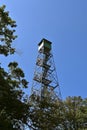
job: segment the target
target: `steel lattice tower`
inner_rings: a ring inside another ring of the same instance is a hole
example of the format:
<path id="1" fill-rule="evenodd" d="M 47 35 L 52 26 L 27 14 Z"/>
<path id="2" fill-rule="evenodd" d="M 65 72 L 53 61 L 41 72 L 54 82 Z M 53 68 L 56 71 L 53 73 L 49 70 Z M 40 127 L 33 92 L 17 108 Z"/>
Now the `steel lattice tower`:
<path id="1" fill-rule="evenodd" d="M 47 96 L 48 96 L 48 91 L 53 98 L 61 99 L 61 94 L 59 85 L 57 75 L 55 66 L 52 52 L 52 42 L 49 41 L 45 39 L 42 39 L 40 43 L 38 45 L 38 55 L 36 61 L 36 65 L 34 75 L 32 87 L 32 94 L 36 95 L 40 97 L 41 97 L 41 99 Z"/>

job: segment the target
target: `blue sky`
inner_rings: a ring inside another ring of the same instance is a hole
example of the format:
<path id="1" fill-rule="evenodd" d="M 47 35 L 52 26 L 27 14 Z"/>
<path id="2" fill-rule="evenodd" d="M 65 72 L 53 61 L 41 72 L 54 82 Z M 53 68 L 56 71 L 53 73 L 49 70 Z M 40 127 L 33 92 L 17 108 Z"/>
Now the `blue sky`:
<path id="1" fill-rule="evenodd" d="M 68 96 L 82 96 L 83 98 L 87 97 L 87 0 L 25 0 L 17 0 L 19 1 L 13 0 L 11 1 L 1 0 L 0 5 L 4 4 L 7 5 L 6 10 L 10 10 L 10 16 L 14 19 L 16 20 L 18 27 L 17 25 L 16 33 L 18 36 L 17 40 L 15 41 L 13 46 L 17 48 L 17 53 L 13 56 L 9 56 L 8 58 L 2 57 L 1 56 L 2 65 L 3 63 L 6 68 L 6 64 L 11 60 L 12 61 L 17 61 L 24 71 L 27 79 L 30 83 L 29 82 L 29 87 L 27 91 L 30 95 L 30 89 L 32 85 L 32 82 L 35 65 L 37 54 L 38 54 L 37 49 L 39 41 L 43 38 L 47 39 L 53 43 L 52 46 L 55 63 L 58 77 L 62 96 L 64 98 Z"/>

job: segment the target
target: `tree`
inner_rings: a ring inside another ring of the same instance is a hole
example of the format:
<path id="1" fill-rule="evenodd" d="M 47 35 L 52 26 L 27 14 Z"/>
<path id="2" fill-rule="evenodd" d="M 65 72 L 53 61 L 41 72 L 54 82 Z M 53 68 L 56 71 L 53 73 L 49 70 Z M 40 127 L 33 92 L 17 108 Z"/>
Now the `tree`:
<path id="1" fill-rule="evenodd" d="M 82 99 L 81 96 L 77 97 L 76 96 L 72 97 L 69 96 L 69 98 L 68 96 L 64 102 L 64 115 L 65 119 L 64 120 L 64 129 L 67 130 L 79 130 L 82 129 L 80 130 L 84 129 L 84 126 L 87 122 L 87 104 L 86 106 L 87 101 Z"/>
<path id="2" fill-rule="evenodd" d="M 12 44 L 13 40 L 15 40 L 17 36 L 15 34 L 14 36 L 15 29 L 13 29 L 17 26 L 15 21 L 11 19 L 10 15 L 9 17 L 9 12 L 7 11 L 5 11 L 5 6 L 4 4 L 1 8 L 0 6 L 0 42 L 1 40 L 2 44 L 0 44 L 0 54 L 2 54 L 6 56 L 9 54 L 14 54 L 15 50 L 15 48 L 12 48 Z"/>
<path id="3" fill-rule="evenodd" d="M 80 120 L 81 120 L 80 124 L 81 128 L 85 129 L 86 128 L 87 130 L 87 98 L 83 99 L 82 101 L 80 110 L 81 114 L 82 115 Z"/>
<path id="4" fill-rule="evenodd" d="M 61 123 L 63 119 L 62 107 L 63 107 L 62 103 L 60 99 L 53 97 L 55 96 L 50 95 L 50 94 L 48 91 L 46 94 L 45 92 L 45 97 L 42 98 L 38 95 L 31 95 L 30 100 L 30 102 L 29 102 L 31 106 L 30 109 L 30 117 L 29 115 L 30 119 L 31 125 L 33 129 L 34 130 L 59 130 L 60 127 L 61 129 Z"/>
<path id="5" fill-rule="evenodd" d="M 23 88 L 27 88 L 28 87 L 28 83 L 25 77 L 24 73 L 21 68 L 20 69 L 17 62 L 10 62 L 8 66 L 8 72 L 6 72 L 4 68 L 1 65 L 0 70 L 0 129 L 3 130 L 23 130 L 25 126 L 26 124 L 27 126 L 27 121 L 29 113 L 29 106 L 26 101 L 27 99 L 25 93 L 23 92 Z M 5 10 L 5 6 L 1 6 L 3 7 L 0 7 L 0 54 L 6 56 L 7 56 L 10 54 L 14 54 L 15 52 L 15 48 L 12 48 L 12 44 L 13 40 L 15 40 L 17 36 L 13 33 L 15 33 L 16 22 L 9 16 L 9 12 L 6 12 Z"/>

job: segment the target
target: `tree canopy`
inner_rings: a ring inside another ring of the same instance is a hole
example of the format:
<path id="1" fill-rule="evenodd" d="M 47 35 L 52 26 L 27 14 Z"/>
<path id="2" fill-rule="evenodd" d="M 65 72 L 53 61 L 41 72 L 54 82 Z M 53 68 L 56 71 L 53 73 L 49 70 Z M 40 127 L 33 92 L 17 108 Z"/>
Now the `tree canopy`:
<path id="1" fill-rule="evenodd" d="M 36 96 L 32 98 L 35 100 L 31 100 L 30 103 L 31 105 L 30 114 L 29 118 L 30 116 L 31 127 L 32 125 L 33 130 L 51 130 L 86 130 L 87 126 L 87 97 L 86 99 L 82 99 L 81 96 L 75 97 L 77 96 L 72 97 L 68 96 L 65 100 L 62 101 L 58 100 L 52 100 L 50 96 L 50 100 L 48 97 L 44 97 L 44 99 L 42 100 L 38 100 L 40 99 Z"/>
<path id="2" fill-rule="evenodd" d="M 7 73 L 1 64 L 0 71 L 0 129 L 3 130 L 12 130 L 12 129 L 16 130 L 21 130 L 23 129 L 25 124 L 27 124 L 27 120 L 29 111 L 29 106 L 26 102 L 26 99 L 25 94 L 23 90 L 23 88 L 27 88 L 28 87 L 28 83 L 25 77 L 24 73 L 20 67 L 19 69 L 18 63 L 14 61 L 15 62 L 10 62 L 8 65 L 8 71 Z M 12 43 L 14 39 L 15 40 L 17 36 L 13 33 L 15 33 L 16 22 L 9 16 L 9 12 L 7 11 L 5 11 L 5 5 L 4 5 L 0 7 L 0 54 L 6 56 L 10 55 L 15 53 L 15 48 L 12 47 Z"/>

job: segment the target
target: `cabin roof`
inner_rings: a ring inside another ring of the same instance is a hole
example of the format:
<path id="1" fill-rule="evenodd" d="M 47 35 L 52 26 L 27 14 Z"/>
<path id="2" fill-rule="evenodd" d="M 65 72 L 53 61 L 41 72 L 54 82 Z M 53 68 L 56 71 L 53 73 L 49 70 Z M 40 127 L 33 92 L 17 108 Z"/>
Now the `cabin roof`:
<path id="1" fill-rule="evenodd" d="M 38 44 L 39 47 L 41 43 L 44 42 L 44 41 L 50 43 L 51 44 L 53 43 L 47 40 L 48 39 L 43 38 Z"/>

